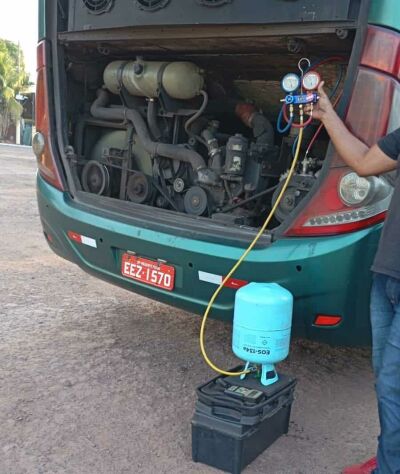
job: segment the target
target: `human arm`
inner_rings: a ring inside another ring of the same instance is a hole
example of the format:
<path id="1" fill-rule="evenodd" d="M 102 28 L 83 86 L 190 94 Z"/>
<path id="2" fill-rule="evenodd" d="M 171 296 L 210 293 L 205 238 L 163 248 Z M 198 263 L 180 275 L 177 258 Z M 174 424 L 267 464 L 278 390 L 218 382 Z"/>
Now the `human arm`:
<path id="1" fill-rule="evenodd" d="M 314 108 L 313 113 L 314 118 L 321 120 L 325 127 L 338 153 L 346 164 L 352 168 L 359 176 L 369 176 L 382 174 L 396 169 L 397 165 L 396 145 L 394 148 L 394 153 L 387 154 L 387 149 L 379 143 L 370 148 L 351 133 L 335 111 L 328 97 L 323 88 L 324 83 L 321 83 L 318 90 L 320 97 L 319 101 Z M 398 146 L 399 148 L 397 155 L 400 153 L 400 140 Z M 390 147 L 391 152 L 393 147 Z"/>

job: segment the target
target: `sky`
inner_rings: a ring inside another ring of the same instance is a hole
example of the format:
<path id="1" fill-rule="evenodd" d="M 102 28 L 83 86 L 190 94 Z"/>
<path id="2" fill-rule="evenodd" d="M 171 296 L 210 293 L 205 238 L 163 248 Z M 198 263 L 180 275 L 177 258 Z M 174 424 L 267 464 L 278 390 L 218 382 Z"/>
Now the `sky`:
<path id="1" fill-rule="evenodd" d="M 0 17 L 0 38 L 20 42 L 20 47 L 24 54 L 26 69 L 30 76 L 30 80 L 35 82 L 36 70 L 36 49 L 38 34 L 38 15 L 37 11 L 38 5 L 38 0 L 7 0 L 0 0 L 0 5 L 3 5 Z"/>

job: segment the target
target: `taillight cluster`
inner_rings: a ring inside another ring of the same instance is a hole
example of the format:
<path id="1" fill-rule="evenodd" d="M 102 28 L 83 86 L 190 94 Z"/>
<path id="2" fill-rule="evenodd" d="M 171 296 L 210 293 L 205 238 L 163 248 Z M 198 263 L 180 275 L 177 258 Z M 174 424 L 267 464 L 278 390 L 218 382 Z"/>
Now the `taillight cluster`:
<path id="1" fill-rule="evenodd" d="M 50 115 L 48 89 L 48 72 L 46 62 L 46 42 L 42 41 L 38 46 L 37 53 L 37 74 L 36 97 L 36 128 L 37 132 L 33 138 L 32 147 L 38 163 L 38 168 L 41 175 L 46 181 L 63 191 L 63 186 L 57 166 L 54 160 L 54 155 L 52 147 L 51 136 Z"/>
<path id="2" fill-rule="evenodd" d="M 376 177 L 362 178 L 345 166 L 339 155 L 335 152 L 331 164 L 331 168 L 315 194 L 285 234 L 289 236 L 304 236 L 331 235 L 358 230 L 383 221 L 391 200 L 392 188 L 385 179 Z M 351 131 L 365 143 L 371 146 L 384 134 L 400 126 L 400 116 L 398 112 L 400 104 L 400 33 L 376 27 L 370 27 L 350 104 L 346 116 L 346 124 Z"/>
<path id="3" fill-rule="evenodd" d="M 353 231 L 382 221 L 391 200 L 392 188 L 384 178 L 361 178 L 348 168 L 341 167 L 332 169 L 312 200 L 297 219 L 292 227 L 287 234 L 299 236 L 312 235 L 329 235 Z"/>

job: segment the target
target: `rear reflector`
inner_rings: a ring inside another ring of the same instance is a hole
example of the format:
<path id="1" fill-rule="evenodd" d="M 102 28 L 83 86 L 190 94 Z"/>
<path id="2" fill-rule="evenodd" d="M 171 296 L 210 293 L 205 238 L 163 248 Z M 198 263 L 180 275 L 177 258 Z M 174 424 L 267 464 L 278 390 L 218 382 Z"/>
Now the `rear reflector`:
<path id="1" fill-rule="evenodd" d="M 315 318 L 314 325 L 316 326 L 325 327 L 329 327 L 336 326 L 342 321 L 342 317 L 341 316 L 321 315 L 317 315 L 316 320 Z"/>
<path id="2" fill-rule="evenodd" d="M 48 233 L 44 231 L 44 235 L 46 239 L 49 243 L 53 243 L 53 237 Z"/>
<path id="3" fill-rule="evenodd" d="M 221 275 L 214 274 L 202 271 L 198 271 L 199 280 L 216 285 L 220 285 L 225 277 Z M 234 289 L 238 289 L 248 284 L 248 281 L 232 278 L 227 280 L 224 286 L 228 288 Z"/>
<path id="4" fill-rule="evenodd" d="M 68 236 L 72 241 L 85 245 L 95 248 L 97 248 L 97 243 L 95 239 L 82 235 L 72 231 L 68 231 Z"/>
<path id="5" fill-rule="evenodd" d="M 247 285 L 248 283 L 247 281 L 231 278 L 230 279 L 229 278 L 225 284 L 225 288 L 226 287 L 234 289 L 238 289 L 242 287 Z"/>

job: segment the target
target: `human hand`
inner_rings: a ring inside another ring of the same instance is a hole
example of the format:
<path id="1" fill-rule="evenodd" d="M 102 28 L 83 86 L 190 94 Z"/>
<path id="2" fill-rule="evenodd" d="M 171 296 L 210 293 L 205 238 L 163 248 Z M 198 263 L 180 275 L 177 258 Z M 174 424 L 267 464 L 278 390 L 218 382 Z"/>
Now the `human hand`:
<path id="1" fill-rule="evenodd" d="M 317 103 L 312 106 L 310 104 L 305 107 L 305 113 L 311 116 L 311 110 L 313 118 L 323 121 L 333 112 L 334 114 L 334 109 L 330 100 L 323 87 L 325 83 L 322 81 L 318 87 L 318 91 L 319 99 Z"/>

